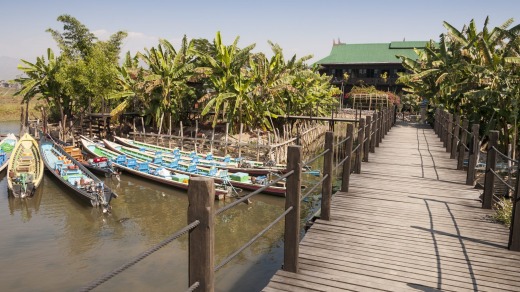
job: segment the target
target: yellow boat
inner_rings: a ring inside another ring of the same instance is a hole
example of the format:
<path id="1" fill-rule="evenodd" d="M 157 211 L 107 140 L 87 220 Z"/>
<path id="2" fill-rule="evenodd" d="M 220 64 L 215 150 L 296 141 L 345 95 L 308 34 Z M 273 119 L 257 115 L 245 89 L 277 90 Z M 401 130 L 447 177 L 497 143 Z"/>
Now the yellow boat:
<path id="1" fill-rule="evenodd" d="M 33 195 L 36 189 L 42 181 L 44 172 L 44 163 L 41 157 L 37 141 L 30 135 L 26 133 L 20 138 L 15 146 L 9 159 L 8 168 L 8 183 L 9 193 L 15 197 L 20 197 L 22 198 Z"/>

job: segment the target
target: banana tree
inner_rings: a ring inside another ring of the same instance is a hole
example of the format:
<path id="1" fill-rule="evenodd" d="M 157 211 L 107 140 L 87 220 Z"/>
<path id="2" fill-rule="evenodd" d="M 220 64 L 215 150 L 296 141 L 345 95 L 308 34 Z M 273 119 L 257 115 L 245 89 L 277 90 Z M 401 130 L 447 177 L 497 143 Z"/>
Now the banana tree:
<path id="1" fill-rule="evenodd" d="M 198 55 L 206 65 L 206 69 L 209 83 L 211 90 L 201 97 L 198 102 L 201 103 L 206 103 L 202 111 L 202 116 L 206 115 L 212 111 L 214 112 L 213 121 L 213 128 L 217 123 L 220 111 L 231 123 L 235 118 L 236 110 L 241 106 L 237 102 L 237 98 L 241 99 L 242 93 L 238 92 L 236 88 L 242 88 L 244 84 L 240 85 L 243 81 L 244 75 L 241 71 L 245 66 L 249 58 L 250 51 L 256 46 L 253 44 L 241 49 L 238 48 L 239 37 L 236 37 L 233 43 L 228 46 L 223 44 L 220 33 L 218 31 L 213 43 L 214 53 L 210 54 L 198 52 Z M 229 110 L 228 105 L 232 106 Z"/>
<path id="2" fill-rule="evenodd" d="M 48 47 L 46 56 L 37 57 L 36 62 L 32 63 L 25 60 L 21 60 L 22 64 L 18 65 L 18 69 L 22 71 L 25 75 L 15 80 L 22 85 L 21 89 L 14 94 L 23 96 L 23 102 L 27 104 L 38 94 L 38 99 L 42 99 L 46 101 L 48 105 L 58 108 L 62 122 L 65 117 L 64 108 L 68 106 L 70 102 L 70 98 L 63 93 L 62 84 L 57 79 L 61 63 L 59 57 L 55 57 L 53 50 Z M 63 122 L 62 126 L 64 131 L 65 126 Z"/>

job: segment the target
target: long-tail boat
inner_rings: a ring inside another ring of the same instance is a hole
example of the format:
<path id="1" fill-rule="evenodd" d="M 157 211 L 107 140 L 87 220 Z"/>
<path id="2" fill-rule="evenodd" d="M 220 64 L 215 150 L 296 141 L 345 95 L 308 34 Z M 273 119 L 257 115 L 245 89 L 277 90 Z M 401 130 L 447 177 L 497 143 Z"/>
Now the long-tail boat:
<path id="1" fill-rule="evenodd" d="M 47 137 L 52 139 L 56 145 L 60 147 L 72 157 L 79 162 L 93 173 L 98 175 L 102 175 L 106 177 L 110 177 L 115 176 L 118 178 L 119 173 L 115 170 L 113 166 L 110 162 L 106 157 L 102 157 L 86 158 L 84 154 L 80 148 L 74 146 L 67 143 L 63 141 L 54 139 L 48 135 Z"/>
<path id="2" fill-rule="evenodd" d="M 177 173 L 169 170 L 160 165 L 157 165 L 144 160 L 131 157 L 112 151 L 84 138 L 81 138 L 81 143 L 84 150 L 90 154 L 99 157 L 106 157 L 119 169 L 128 173 L 147 179 L 175 187 L 184 190 L 188 190 L 189 177 L 188 175 Z M 215 199 L 223 199 L 230 193 L 230 189 L 226 186 L 216 185 L 215 194 Z"/>
<path id="3" fill-rule="evenodd" d="M 112 190 L 93 174 L 89 170 L 53 141 L 43 136 L 40 139 L 40 151 L 46 168 L 62 183 L 72 191 L 71 193 L 77 195 L 77 197 L 89 203 L 94 207 L 102 207 L 104 212 L 110 211 L 110 201 L 117 196 Z"/>
<path id="4" fill-rule="evenodd" d="M 160 151 L 164 154 L 178 157 L 181 156 L 192 158 L 197 157 L 200 164 L 211 166 L 216 166 L 222 169 L 226 169 L 230 172 L 244 172 L 250 175 L 266 175 L 273 172 L 280 173 L 286 173 L 286 166 L 282 164 L 276 164 L 273 162 L 263 162 L 238 158 L 233 158 L 228 155 L 226 156 L 216 156 L 211 153 L 203 154 L 192 152 L 182 151 L 178 148 L 169 148 L 155 145 L 115 136 L 116 142 L 124 146 L 152 151 Z"/>
<path id="5" fill-rule="evenodd" d="M 9 158 L 18 140 L 14 134 L 7 134 L 0 142 L 0 172 L 2 172 L 6 168 L 8 164 Z"/>
<path id="6" fill-rule="evenodd" d="M 190 176 L 204 176 L 213 178 L 218 183 L 229 184 L 237 188 L 255 191 L 267 184 L 269 180 L 267 176 L 263 176 L 255 177 L 243 172 L 230 173 L 226 170 L 213 166 L 208 167 L 197 165 L 196 161 L 186 162 L 179 159 L 175 159 L 164 157 L 160 154 L 155 156 L 152 152 L 143 151 L 133 148 L 124 146 L 114 142 L 111 142 L 105 139 L 103 142 L 107 148 L 117 153 L 159 165 L 163 166 L 169 170 Z M 263 192 L 269 194 L 280 196 L 285 196 L 285 186 L 271 186 L 266 188 Z"/>
<path id="7" fill-rule="evenodd" d="M 42 182 L 44 170 L 44 165 L 38 145 L 35 139 L 26 132 L 17 142 L 11 154 L 8 165 L 8 183 L 9 193 L 15 197 L 20 197 L 22 198 L 32 196 L 37 188 Z"/>

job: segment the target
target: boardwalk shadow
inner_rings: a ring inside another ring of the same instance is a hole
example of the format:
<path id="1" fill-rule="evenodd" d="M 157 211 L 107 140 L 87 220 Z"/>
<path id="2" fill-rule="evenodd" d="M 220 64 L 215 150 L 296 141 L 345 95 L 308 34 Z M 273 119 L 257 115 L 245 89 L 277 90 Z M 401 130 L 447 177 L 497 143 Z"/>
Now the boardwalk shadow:
<path id="1" fill-rule="evenodd" d="M 432 287 L 425 286 L 420 284 L 412 283 L 407 283 L 407 287 L 408 286 L 412 288 L 419 290 L 418 291 L 432 292 L 436 292 L 443 291 Z"/>
<path id="2" fill-rule="evenodd" d="M 440 253 L 439 244 L 436 235 L 450 235 L 458 239 L 461 247 L 471 280 L 473 288 L 473 291 L 478 291 L 478 287 L 472 264 L 467 251 L 464 241 L 465 237 L 461 236 L 460 230 L 455 218 L 447 202 L 443 202 L 451 218 L 457 234 L 452 234 L 444 232 L 436 231 L 434 225 L 433 215 L 430 208 L 429 203 L 430 199 L 423 199 L 424 202 L 428 211 L 429 218 L 430 222 L 430 229 L 414 226 L 410 227 L 415 228 L 421 230 L 428 231 L 431 235 L 434 246 L 437 265 L 437 289 L 442 289 L 442 257 Z"/>

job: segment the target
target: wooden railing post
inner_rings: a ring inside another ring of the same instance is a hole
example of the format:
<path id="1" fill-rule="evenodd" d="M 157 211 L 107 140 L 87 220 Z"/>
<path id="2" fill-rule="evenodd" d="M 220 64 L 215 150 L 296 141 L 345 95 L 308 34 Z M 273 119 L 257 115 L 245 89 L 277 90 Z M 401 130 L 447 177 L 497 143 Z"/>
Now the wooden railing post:
<path id="1" fill-rule="evenodd" d="M 392 124 L 392 110 L 393 109 L 389 108 L 387 110 L 387 129 L 386 133 L 388 134 L 391 128 Z"/>
<path id="2" fill-rule="evenodd" d="M 204 177 L 192 177 L 189 182 L 188 193 L 189 204 L 188 209 L 188 224 L 197 220 L 201 223 L 189 232 L 189 287 L 198 281 L 199 285 L 198 291 L 214 291 L 214 240 L 215 212 L 214 208 L 215 194 L 215 188 L 213 179 Z"/>
<path id="3" fill-rule="evenodd" d="M 508 248 L 514 251 L 520 251 L 520 193 L 520 179 L 518 176 L 516 180 L 516 185 L 514 195 L 512 199 L 513 208 L 511 221 L 509 241 Z M 517 173 L 520 174 L 520 163 L 518 166 Z"/>
<path id="4" fill-rule="evenodd" d="M 360 174 L 361 172 L 361 165 L 363 154 L 363 147 L 364 136 L 365 128 L 364 130 L 365 123 L 365 119 L 360 117 L 358 127 L 359 125 L 357 139 L 359 147 L 358 147 L 356 152 L 355 173 Z"/>
<path id="5" fill-rule="evenodd" d="M 370 132 L 371 134 L 371 127 L 372 117 L 370 116 L 366 116 L 366 121 L 365 136 L 366 142 L 364 142 L 364 149 L 363 154 L 364 152 L 363 161 L 368 162 L 369 158 L 370 147 L 371 137 Z"/>
<path id="6" fill-rule="evenodd" d="M 446 152 L 451 152 L 452 143 L 453 137 L 453 114 L 449 113 L 448 116 L 447 128 L 446 141 Z"/>
<path id="7" fill-rule="evenodd" d="M 343 173 L 341 189 L 342 192 L 348 192 L 351 169 L 352 159 L 352 153 L 354 134 L 354 126 L 352 123 L 348 123 L 350 124 L 347 124 L 347 137 L 349 138 L 346 142 L 346 153 L 345 153 L 348 157 L 344 163 L 343 166 Z"/>
<path id="8" fill-rule="evenodd" d="M 288 146 L 287 159 L 287 168 L 290 172 L 292 170 L 295 172 L 287 178 L 286 185 L 286 193 L 285 208 L 287 209 L 292 206 L 293 210 L 286 215 L 285 221 L 284 244 L 284 259 L 283 270 L 294 273 L 298 273 L 299 265 L 298 261 L 299 253 L 300 219 L 300 208 L 301 186 L 301 168 L 302 150 L 301 146 L 292 145 Z"/>
<path id="9" fill-rule="evenodd" d="M 381 140 L 384 139 L 385 135 L 386 135 L 387 121 L 387 114 L 386 109 L 385 107 L 382 111 L 382 119 L 381 136 Z"/>
<path id="10" fill-rule="evenodd" d="M 473 124 L 472 127 L 472 141 L 470 146 L 468 166 L 466 185 L 473 185 L 475 180 L 475 175 L 477 162 L 479 151 L 479 124 Z"/>
<path id="11" fill-rule="evenodd" d="M 435 111 L 435 115 L 432 117 L 434 118 L 433 123 L 433 130 L 435 133 L 435 134 L 439 135 L 439 108 L 436 108 Z"/>
<path id="12" fill-rule="evenodd" d="M 463 120 L 462 131 L 461 140 L 459 144 L 458 160 L 457 165 L 457 169 L 462 171 L 463 167 L 463 163 L 466 151 L 467 135 L 467 131 L 469 124 L 468 118 Z"/>
<path id="13" fill-rule="evenodd" d="M 370 151 L 371 153 L 375 153 L 376 138 L 377 120 L 377 115 L 375 112 L 372 117 L 373 122 L 373 126 L 371 126 L 371 133 L 372 131 L 370 138 Z"/>
<path id="14" fill-rule="evenodd" d="M 378 128 L 379 136 L 379 143 L 382 143 L 383 141 L 384 123 L 384 116 L 383 111 L 380 111 L 379 114 L 379 124 Z M 379 146 L 379 144 L 376 144 L 376 146 Z"/>
<path id="15" fill-rule="evenodd" d="M 334 137 L 333 132 L 326 132 L 325 137 L 325 146 L 324 150 L 330 150 L 324 155 L 323 174 L 324 176 L 327 175 L 327 178 L 323 181 L 322 188 L 321 211 L 320 219 L 326 220 L 330 220 L 330 204 L 332 193 L 332 180 L 333 157 L 333 145 Z"/>
<path id="16" fill-rule="evenodd" d="M 445 113 L 443 109 L 441 112 L 441 132 L 440 134 L 441 142 L 444 142 L 444 133 L 446 130 L 446 126 L 445 115 L 444 115 Z"/>
<path id="17" fill-rule="evenodd" d="M 377 117 L 375 125 L 376 126 L 376 130 L 374 138 L 375 138 L 375 146 L 378 147 L 379 147 L 380 141 L 380 134 L 381 128 L 380 130 L 381 124 L 381 114 L 382 113 L 378 112 L 376 114 Z"/>
<path id="18" fill-rule="evenodd" d="M 451 149 L 450 158 L 452 159 L 456 159 L 458 140 L 459 142 L 460 126 L 460 117 L 459 115 L 455 115 L 455 125 L 454 125 L 452 138 Z"/>
<path id="19" fill-rule="evenodd" d="M 490 131 L 488 144 L 487 151 L 486 169 L 485 173 L 484 192 L 483 197 L 482 208 L 487 209 L 491 209 L 493 200 L 494 188 L 495 175 L 493 174 L 491 170 L 495 171 L 496 167 L 496 158 L 497 154 L 493 147 L 498 147 L 498 143 L 499 131 Z"/>

